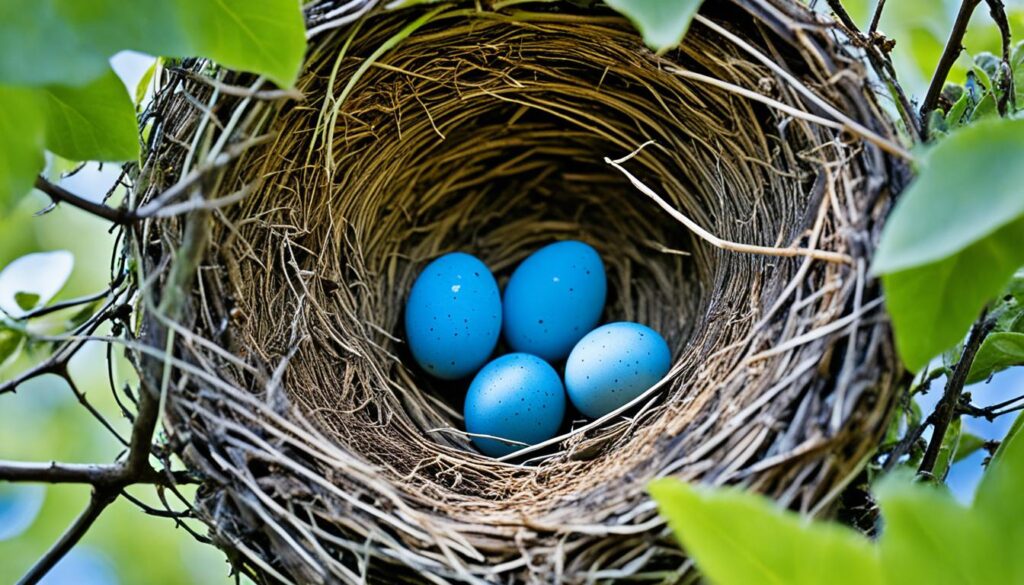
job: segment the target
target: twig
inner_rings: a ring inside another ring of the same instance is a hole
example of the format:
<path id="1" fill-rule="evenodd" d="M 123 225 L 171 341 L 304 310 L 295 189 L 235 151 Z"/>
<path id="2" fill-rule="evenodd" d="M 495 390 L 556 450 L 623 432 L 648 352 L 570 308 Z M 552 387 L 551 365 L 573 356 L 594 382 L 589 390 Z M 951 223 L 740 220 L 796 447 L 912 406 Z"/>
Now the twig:
<path id="1" fill-rule="evenodd" d="M 887 0 L 878 0 L 878 2 L 868 29 L 868 34 L 872 35 L 877 32 L 882 14 Z"/>
<path id="2" fill-rule="evenodd" d="M 738 243 L 722 239 L 709 232 L 676 209 L 626 169 L 620 164 L 633 158 L 644 148 L 654 142 L 649 140 L 627 156 L 615 160 L 605 157 L 604 161 L 622 172 L 633 185 L 698 236 L 712 245 L 718 248 L 730 251 L 782 257 L 790 257 L 803 256 L 825 261 L 841 263 L 847 263 L 851 261 L 849 256 L 839 253 L 821 250 L 795 247 L 779 248 Z"/>
<path id="3" fill-rule="evenodd" d="M 157 358 L 146 358 L 140 378 L 142 388 L 139 394 L 138 409 L 133 425 L 126 458 L 112 467 L 101 466 L 88 474 L 82 468 L 60 467 L 59 474 L 66 478 L 93 479 L 93 495 L 87 508 L 58 541 L 30 570 L 20 583 L 25 584 L 36 584 L 84 535 L 107 506 L 119 497 L 127 486 L 139 483 L 157 483 L 157 476 L 162 476 L 161 482 L 173 487 L 176 478 L 174 474 L 155 470 L 150 462 L 153 437 L 159 417 L 162 385 L 165 381 L 164 360 Z M 187 301 L 187 296 L 207 240 L 209 210 L 199 210 L 187 216 L 183 241 L 176 262 L 172 267 L 164 297 L 158 309 L 168 319 L 177 320 Z M 30 465 L 12 465 L 7 472 L 12 475 L 37 476 L 41 470 Z M 168 330 L 150 313 L 146 321 L 157 339 L 166 338 Z"/>
<path id="4" fill-rule="evenodd" d="M 94 202 L 81 197 L 49 181 L 41 176 L 37 176 L 34 187 L 47 194 L 55 204 L 63 202 L 87 212 L 93 215 L 107 220 L 117 225 L 126 225 L 132 223 L 136 219 L 133 213 L 124 209 L 113 208 L 103 204 Z"/>
<path id="5" fill-rule="evenodd" d="M 198 74 L 190 70 L 175 67 L 167 70 L 173 73 L 181 75 L 190 80 L 202 83 L 218 90 L 221 94 L 239 97 L 248 97 L 260 100 L 271 101 L 285 99 L 300 101 L 304 100 L 304 95 L 297 88 L 285 89 L 258 90 L 248 87 L 238 86 L 225 83 L 213 78 Z"/>
<path id="6" fill-rule="evenodd" d="M 1002 59 L 1001 66 L 1002 70 L 1003 94 L 998 103 L 998 110 L 1003 117 L 1007 114 L 1008 106 L 1014 104 L 1016 99 L 1015 92 L 1014 72 L 1011 63 L 1011 52 L 1012 40 L 1010 27 L 1004 5 L 1002 0 L 985 0 L 989 7 L 991 17 L 1000 31 L 1002 46 Z"/>
<path id="7" fill-rule="evenodd" d="M 934 430 L 918 470 L 918 474 L 930 474 L 935 467 L 944 437 L 952 420 L 957 414 L 957 407 L 974 358 L 984 339 L 995 325 L 994 320 L 988 319 L 986 309 L 973 325 L 961 356 L 946 384 L 943 395 L 930 418 Z"/>
<path id="8" fill-rule="evenodd" d="M 991 421 L 1000 416 L 1024 408 L 1024 395 L 1020 395 L 1005 401 L 984 407 L 978 407 L 968 403 L 958 405 L 958 413 L 974 417 L 984 418 L 989 421 Z"/>
<path id="9" fill-rule="evenodd" d="M 873 29 L 871 35 L 866 35 L 860 31 L 855 22 L 843 6 L 840 0 L 828 0 L 828 4 L 840 23 L 847 31 L 850 36 L 863 50 L 873 68 L 892 93 L 901 118 L 909 131 L 921 141 L 926 140 L 927 136 L 926 130 L 918 120 L 911 102 L 897 79 L 895 68 L 888 53 L 879 47 L 878 42 L 881 38 Z M 881 7 L 876 12 L 876 16 L 880 19 Z"/>
<path id="10" fill-rule="evenodd" d="M 39 582 L 80 540 L 102 513 L 117 497 L 117 492 L 112 492 L 105 490 L 94 489 L 90 502 L 82 513 L 53 546 L 19 581 L 19 585 L 33 585 Z"/>
<path id="11" fill-rule="evenodd" d="M 94 294 L 67 300 L 49 305 L 12 318 L 16 321 L 26 321 L 64 310 L 98 301 L 104 298 L 123 283 L 124 277 L 123 273 L 110 287 Z"/>
<path id="12" fill-rule="evenodd" d="M 938 64 L 923 102 L 920 113 L 926 127 L 928 115 L 935 109 L 950 70 L 962 51 L 962 44 L 969 23 L 975 9 L 982 0 L 964 0 L 961 6 Z"/>
<path id="13" fill-rule="evenodd" d="M 25 462 L 0 460 L 0 481 L 19 482 L 65 483 L 89 484 L 101 488 L 123 483 L 164 485 L 177 484 L 196 483 L 187 472 L 175 471 L 169 477 L 167 473 L 155 471 L 152 467 L 143 470 L 136 476 L 131 475 L 125 465 L 117 463 L 111 464 L 83 464 L 48 462 Z"/>

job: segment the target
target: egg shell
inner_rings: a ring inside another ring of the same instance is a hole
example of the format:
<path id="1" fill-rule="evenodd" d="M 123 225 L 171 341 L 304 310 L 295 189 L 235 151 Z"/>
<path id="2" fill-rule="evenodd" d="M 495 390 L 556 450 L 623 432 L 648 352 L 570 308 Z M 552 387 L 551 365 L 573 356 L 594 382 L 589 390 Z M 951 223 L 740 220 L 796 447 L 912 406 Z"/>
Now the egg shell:
<path id="1" fill-rule="evenodd" d="M 464 411 L 466 429 L 469 433 L 493 436 L 532 445 L 554 437 L 561 425 L 566 407 L 565 392 L 559 375 L 547 362 L 533 355 L 522 353 L 510 353 L 491 361 L 477 374 L 471 383 L 465 400 Z M 481 437 L 472 437 L 474 444 L 485 454 L 497 457 L 517 451 L 524 446 Z"/>
<path id="2" fill-rule="evenodd" d="M 566 363 L 565 374 L 565 384 L 570 401 L 583 414 L 592 418 L 598 418 L 626 404 L 647 390 L 667 374 L 671 365 L 671 355 L 666 341 L 655 330 L 640 324 L 629 322 L 616 322 L 599 327 L 586 335 L 573 349 Z"/>
<path id="3" fill-rule="evenodd" d="M 580 339 L 596 326 L 604 309 L 607 285 L 604 265 L 597 251 L 585 243 L 570 240 L 553 243 L 538 250 L 529 256 L 515 269 L 505 289 L 503 300 L 503 330 L 506 341 L 516 351 L 530 353 L 552 362 L 565 358 Z"/>
<path id="4" fill-rule="evenodd" d="M 501 303 L 499 290 L 492 274 L 485 264 L 471 255 L 457 252 L 440 256 L 425 267 L 415 281 L 408 297 L 405 315 L 405 325 L 407 340 L 414 359 L 428 373 L 438 378 L 452 380 L 465 377 L 477 371 L 488 359 L 496 346 L 501 330 Z"/>

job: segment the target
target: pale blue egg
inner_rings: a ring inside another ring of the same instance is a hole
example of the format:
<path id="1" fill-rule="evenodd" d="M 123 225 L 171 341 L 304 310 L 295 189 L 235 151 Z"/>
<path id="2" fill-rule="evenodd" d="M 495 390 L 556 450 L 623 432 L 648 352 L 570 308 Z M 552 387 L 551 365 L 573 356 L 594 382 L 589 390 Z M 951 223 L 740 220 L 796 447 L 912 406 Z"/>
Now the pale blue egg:
<path id="1" fill-rule="evenodd" d="M 584 415 L 594 418 L 598 418 L 626 404 L 647 390 L 667 374 L 671 365 L 671 355 L 666 341 L 655 330 L 640 324 L 629 322 L 616 322 L 599 327 L 586 335 L 573 349 L 567 361 L 565 371 L 565 384 L 570 401 Z"/>
<path id="2" fill-rule="evenodd" d="M 503 303 L 504 319 L 503 328 L 505 339 L 514 350 L 533 354 L 549 361 L 564 359 L 577 342 L 597 324 L 603 311 L 606 297 L 606 274 L 601 258 L 591 246 L 577 241 L 562 241 L 544 247 L 530 255 L 516 268 L 505 289 Z"/>
<path id="3" fill-rule="evenodd" d="M 457 252 L 441 256 L 426 266 L 417 278 L 408 297 L 405 316 L 406 337 L 414 359 L 426 372 L 441 379 L 452 380 L 465 377 L 477 371 L 488 359 L 496 346 L 501 330 L 501 299 L 495 279 L 485 264 L 471 255 Z"/>
<path id="4" fill-rule="evenodd" d="M 533 445 L 554 437 L 562 423 L 566 406 L 565 392 L 558 373 L 545 361 L 533 355 L 522 353 L 511 353 L 493 360 L 479 372 L 470 384 L 464 407 L 466 429 L 469 433 L 493 436 L 529 445 Z M 522 444 L 509 443 L 475 436 L 472 441 L 485 454 L 496 457 L 508 454 L 523 448 Z"/>

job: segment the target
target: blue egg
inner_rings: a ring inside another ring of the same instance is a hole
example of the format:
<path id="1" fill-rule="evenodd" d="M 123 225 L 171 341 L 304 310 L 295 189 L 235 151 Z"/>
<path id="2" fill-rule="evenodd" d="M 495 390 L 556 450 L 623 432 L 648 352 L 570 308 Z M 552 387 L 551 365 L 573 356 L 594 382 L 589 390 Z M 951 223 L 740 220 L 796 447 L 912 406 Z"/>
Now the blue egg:
<path id="1" fill-rule="evenodd" d="M 551 362 L 565 358 L 577 342 L 597 324 L 603 311 L 606 297 L 606 278 L 604 266 L 598 253 L 589 245 L 576 241 L 562 241 L 544 247 L 529 256 L 516 268 L 505 289 L 503 302 L 505 339 L 514 350 L 534 354 Z"/>
<path id="2" fill-rule="evenodd" d="M 570 401 L 584 415 L 594 418 L 598 418 L 624 405 L 643 393 L 667 374 L 671 365 L 671 356 L 667 343 L 657 332 L 646 326 L 630 322 L 616 322 L 599 327 L 588 334 L 574 347 L 567 361 L 565 371 L 565 384 Z"/>
<path id="3" fill-rule="evenodd" d="M 413 285 L 406 304 L 405 323 L 407 339 L 414 358 L 423 369 L 435 377 L 448 380 L 463 378 L 478 370 L 488 359 L 496 346 L 501 328 L 501 304 L 499 291 L 495 279 L 485 264 L 473 256 L 465 253 L 449 253 L 434 260 L 424 268 Z"/>
<path id="4" fill-rule="evenodd" d="M 566 404 L 564 388 L 557 372 L 547 362 L 533 355 L 522 353 L 511 353 L 493 360 L 479 372 L 470 384 L 464 407 L 466 429 L 469 433 L 488 435 L 531 445 L 539 443 L 555 436 L 563 420 Z M 497 457 L 520 450 L 524 445 L 473 436 L 473 443 L 485 454 Z"/>

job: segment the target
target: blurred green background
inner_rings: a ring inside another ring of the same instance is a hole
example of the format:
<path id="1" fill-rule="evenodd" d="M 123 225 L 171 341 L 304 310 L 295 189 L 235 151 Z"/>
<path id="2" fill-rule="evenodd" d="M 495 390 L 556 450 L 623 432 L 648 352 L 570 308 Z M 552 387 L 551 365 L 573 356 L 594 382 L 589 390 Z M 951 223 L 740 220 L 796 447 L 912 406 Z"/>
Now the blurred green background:
<path id="1" fill-rule="evenodd" d="M 148 516 L 126 500 L 118 499 L 101 517 L 76 548 L 47 577 L 43 583 L 76 585 L 230 583 L 228 565 L 220 551 L 197 542 L 185 530 L 175 528 L 172 520 Z M 57 376 L 47 376 L 24 384 L 15 395 L 0 396 L 0 459 L 88 463 L 114 461 L 122 446 L 81 407 L 65 381 Z M 0 220 L 0 268 L 26 253 L 67 249 L 74 257 L 73 272 L 55 300 L 78 297 L 103 290 L 109 282 L 111 253 L 114 242 L 108 223 L 65 205 L 38 217 L 34 214 L 47 206 L 48 198 L 37 192 L 23 200 L 13 212 Z M 0 484 L 0 583 L 14 583 L 58 538 L 88 502 L 90 487 L 77 485 Z M 131 424 L 121 415 L 107 384 L 106 345 L 92 342 L 71 361 L 71 375 L 90 402 L 127 438 Z M 98 201 L 118 179 L 118 166 L 90 164 L 74 175 L 59 181 L 66 189 Z M 153 60 L 146 56 L 123 52 L 112 60 L 115 68 L 132 91 Z M 15 361 L 0 368 L 0 380 L 7 380 L 43 357 L 23 350 Z M 120 382 L 133 380 L 132 371 L 116 347 L 115 374 Z M 152 487 L 138 485 L 129 492 L 152 506 L 161 507 Z M 64 161 L 51 159 L 48 172 L 55 180 L 71 166 Z M 46 275 L 33 273 L 24 285 L 31 290 L 33 280 Z"/>
<path id="2" fill-rule="evenodd" d="M 76 549 L 47 577 L 45 583 L 87 585 L 126 583 L 168 584 L 229 582 L 229 567 L 219 551 L 198 543 L 169 520 L 148 516 L 121 498 L 101 518 Z M 51 376 L 25 384 L 16 395 L 0 396 L 0 458 L 30 461 L 110 462 L 120 453 L 120 445 L 81 408 L 64 380 Z M 34 214 L 47 206 L 47 198 L 37 193 L 23 200 L 16 210 L 0 220 L 0 267 L 27 253 L 68 249 L 76 258 L 72 275 L 56 299 L 65 299 L 101 291 L 107 284 L 113 239 L 105 222 L 64 206 L 36 218 Z M 89 487 L 72 485 L 41 486 L 0 484 L 0 583 L 14 582 L 46 551 L 84 507 L 89 496 Z M 880 29 L 898 42 L 893 56 L 907 91 L 917 98 L 923 93 L 943 46 L 960 2 L 953 0 L 889 0 Z M 130 424 L 120 416 L 107 385 L 105 346 L 93 343 L 72 361 L 72 374 L 90 401 L 127 436 Z M 999 36 L 983 4 L 977 11 L 965 43 L 967 50 L 952 73 L 951 81 L 963 82 L 973 54 L 1000 51 Z M 98 200 L 116 180 L 117 168 L 91 165 L 61 183 L 74 192 Z M 982 452 L 955 465 L 947 482 L 960 500 L 969 502 L 981 473 Z M 971 388 L 979 404 L 990 404 L 1015 394 L 1013 390 L 1024 385 L 1024 369 L 1010 370 L 982 388 Z M 125 53 L 113 58 L 113 65 L 132 91 L 152 60 L 139 54 Z M 1002 438 L 1010 421 L 965 419 L 965 430 L 992 439 Z M 866 26 L 875 2 L 871 0 L 845 1 L 854 19 Z M 38 359 L 24 351 L 15 361 L 0 368 L 0 380 L 8 379 Z M 1014 32 L 1024 31 L 1024 0 L 1006 2 Z M 153 505 L 159 505 L 151 487 L 135 487 L 131 493 Z M 121 358 L 114 366 L 119 378 L 130 379 L 130 370 Z M 50 172 L 55 178 L 68 167 L 60 161 L 52 161 Z M 934 405 L 938 391 L 922 398 L 923 409 Z M 825 1 L 811 3 L 825 11 Z"/>

